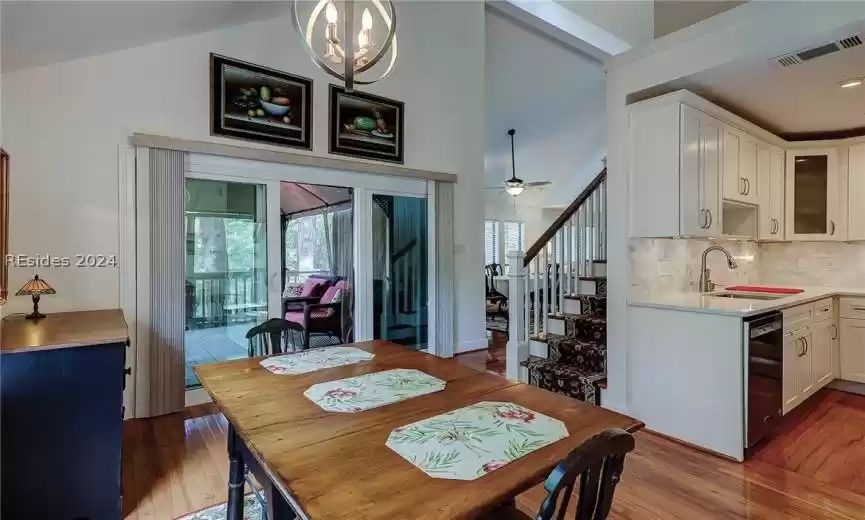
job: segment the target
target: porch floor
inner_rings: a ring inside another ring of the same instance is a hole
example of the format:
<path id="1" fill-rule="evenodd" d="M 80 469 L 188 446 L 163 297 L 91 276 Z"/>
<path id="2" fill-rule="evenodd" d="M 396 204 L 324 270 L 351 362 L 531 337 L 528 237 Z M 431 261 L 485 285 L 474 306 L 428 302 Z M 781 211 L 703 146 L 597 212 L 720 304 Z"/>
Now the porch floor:
<path id="1" fill-rule="evenodd" d="M 199 386 L 199 382 L 192 370 L 193 366 L 201 364 L 244 358 L 248 356 L 248 342 L 245 338 L 246 332 L 255 325 L 257 321 L 251 321 L 247 323 L 233 324 L 228 326 L 187 330 L 185 338 L 185 382 L 187 388 Z"/>

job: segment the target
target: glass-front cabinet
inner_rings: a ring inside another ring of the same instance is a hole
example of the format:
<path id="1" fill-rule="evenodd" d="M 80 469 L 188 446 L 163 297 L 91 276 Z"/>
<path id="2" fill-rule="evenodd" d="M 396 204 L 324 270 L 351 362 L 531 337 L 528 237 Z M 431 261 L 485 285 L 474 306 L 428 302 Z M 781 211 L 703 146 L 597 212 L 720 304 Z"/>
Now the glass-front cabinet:
<path id="1" fill-rule="evenodd" d="M 813 240 L 817 241 L 834 240 L 843 240 L 846 233 L 842 216 L 846 211 L 846 199 L 842 196 L 841 177 L 839 169 L 838 150 L 834 149 L 787 150 L 787 165 L 786 220 L 788 240 Z"/>

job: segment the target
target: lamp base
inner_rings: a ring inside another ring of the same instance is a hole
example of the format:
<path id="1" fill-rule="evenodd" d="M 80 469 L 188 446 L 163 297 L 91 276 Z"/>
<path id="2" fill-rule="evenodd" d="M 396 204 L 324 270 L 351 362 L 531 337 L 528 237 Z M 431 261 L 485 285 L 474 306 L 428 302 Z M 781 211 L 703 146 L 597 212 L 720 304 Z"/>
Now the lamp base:
<path id="1" fill-rule="evenodd" d="M 33 320 L 37 320 L 45 318 L 46 316 L 45 314 L 39 313 L 38 311 L 25 315 L 25 319 Z"/>

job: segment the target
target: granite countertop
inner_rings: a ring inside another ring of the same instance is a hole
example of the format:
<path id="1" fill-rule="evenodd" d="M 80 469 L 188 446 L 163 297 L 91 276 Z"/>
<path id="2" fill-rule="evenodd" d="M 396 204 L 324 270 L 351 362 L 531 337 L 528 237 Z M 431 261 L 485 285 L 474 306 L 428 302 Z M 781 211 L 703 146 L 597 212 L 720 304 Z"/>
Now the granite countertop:
<path id="1" fill-rule="evenodd" d="M 767 312 L 779 310 L 833 296 L 844 296 L 865 297 L 865 288 L 841 287 L 826 287 L 784 286 L 789 288 L 804 289 L 802 293 L 784 296 L 773 300 L 766 300 L 712 297 L 704 293 L 673 293 L 634 295 L 628 299 L 628 305 L 632 307 L 644 307 L 747 317 Z M 755 287 L 780 287 L 755 284 L 748 284 Z M 726 292 L 723 288 L 714 292 Z"/>

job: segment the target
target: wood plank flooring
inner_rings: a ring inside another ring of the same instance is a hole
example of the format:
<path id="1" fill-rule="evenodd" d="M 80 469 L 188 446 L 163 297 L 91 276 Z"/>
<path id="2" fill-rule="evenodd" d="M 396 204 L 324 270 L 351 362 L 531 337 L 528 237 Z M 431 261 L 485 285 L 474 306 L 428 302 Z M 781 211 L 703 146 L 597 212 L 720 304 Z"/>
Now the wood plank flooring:
<path id="1" fill-rule="evenodd" d="M 610 520 L 794 519 L 811 520 L 865 520 L 865 397 L 831 390 L 818 393 L 793 416 L 787 416 L 780 435 L 744 464 L 731 463 L 645 432 L 638 432 L 636 450 L 627 458 L 623 480 L 617 490 Z M 152 419 L 129 421 L 125 425 L 123 462 L 124 518 L 169 520 L 225 500 L 227 491 L 226 421 L 207 404 L 179 414 Z M 537 487 L 517 497 L 518 506 L 528 513 L 536 514 L 544 491 Z"/>

